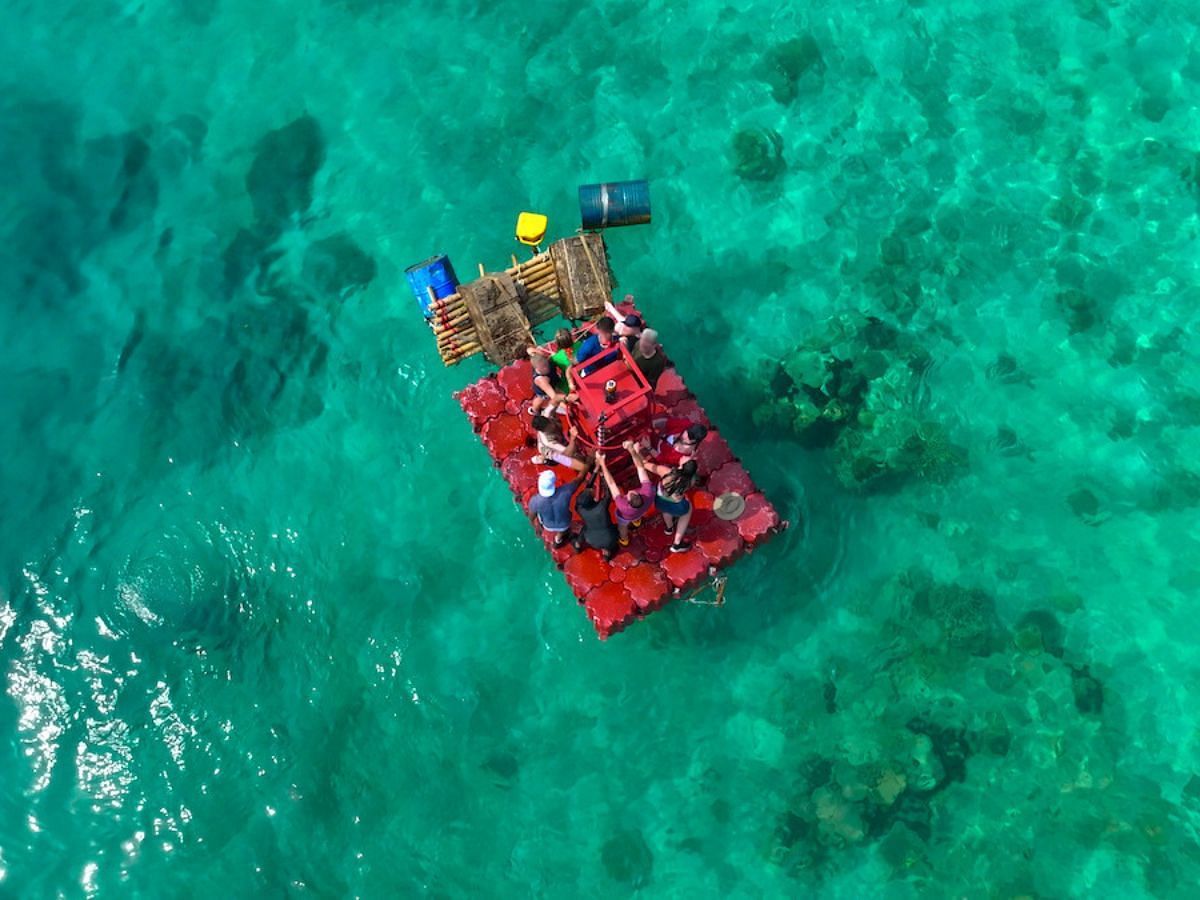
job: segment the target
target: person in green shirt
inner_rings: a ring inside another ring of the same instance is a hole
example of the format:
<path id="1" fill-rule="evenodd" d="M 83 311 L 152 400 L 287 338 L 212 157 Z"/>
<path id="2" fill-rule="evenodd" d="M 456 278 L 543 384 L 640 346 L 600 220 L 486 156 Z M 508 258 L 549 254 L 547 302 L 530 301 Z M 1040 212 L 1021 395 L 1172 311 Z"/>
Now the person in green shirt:
<path id="1" fill-rule="evenodd" d="M 555 349 L 548 358 L 565 373 L 574 363 L 574 356 L 575 350 L 573 337 L 570 329 L 560 328 L 555 335 Z"/>
<path id="2" fill-rule="evenodd" d="M 534 364 L 534 386 L 535 400 L 529 411 L 534 414 L 538 414 L 543 406 L 565 413 L 562 402 L 575 402 L 578 398 L 570 372 L 570 367 L 574 361 L 574 344 L 571 332 L 568 328 L 561 328 L 556 332 L 553 352 L 535 345 L 527 346 L 527 352 Z M 546 375 L 540 361 L 544 361 L 550 369 L 554 391 L 561 396 L 550 402 L 536 402 L 543 397 L 538 388 L 537 377 Z"/>

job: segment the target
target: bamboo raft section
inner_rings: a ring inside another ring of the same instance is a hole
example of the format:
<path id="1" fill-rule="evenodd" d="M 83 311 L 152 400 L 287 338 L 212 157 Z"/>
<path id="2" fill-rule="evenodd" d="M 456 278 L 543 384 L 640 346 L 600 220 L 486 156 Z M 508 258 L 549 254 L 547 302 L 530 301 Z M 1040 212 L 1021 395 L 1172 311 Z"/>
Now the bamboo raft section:
<path id="1" fill-rule="evenodd" d="M 498 273 L 487 273 L 480 263 L 480 277 L 444 299 L 431 297 L 429 322 L 435 336 L 439 356 L 448 367 L 482 352 L 492 363 L 505 365 L 524 355 L 525 344 L 532 339 L 532 329 L 560 315 L 576 320 L 596 313 L 610 293 L 612 282 L 602 237 L 589 234 L 556 241 L 549 249 L 521 262 L 513 254 L 510 267 Z"/>

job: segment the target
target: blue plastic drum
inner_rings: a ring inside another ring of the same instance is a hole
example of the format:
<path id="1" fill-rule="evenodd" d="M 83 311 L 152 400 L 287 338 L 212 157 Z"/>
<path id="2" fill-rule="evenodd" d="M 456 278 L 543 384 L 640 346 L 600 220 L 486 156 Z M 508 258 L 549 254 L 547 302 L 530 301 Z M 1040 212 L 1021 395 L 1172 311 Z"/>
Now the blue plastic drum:
<path id="1" fill-rule="evenodd" d="M 406 269 L 406 275 L 412 291 L 425 317 L 431 318 L 430 306 L 432 302 L 428 288 L 432 288 L 436 299 L 448 297 L 456 292 L 459 283 L 449 259 L 444 255 L 438 255 Z"/>
<path id="2" fill-rule="evenodd" d="M 651 219 L 651 211 L 648 181 L 644 180 L 581 185 L 579 189 L 579 200 L 583 230 L 589 230 L 649 223 Z"/>

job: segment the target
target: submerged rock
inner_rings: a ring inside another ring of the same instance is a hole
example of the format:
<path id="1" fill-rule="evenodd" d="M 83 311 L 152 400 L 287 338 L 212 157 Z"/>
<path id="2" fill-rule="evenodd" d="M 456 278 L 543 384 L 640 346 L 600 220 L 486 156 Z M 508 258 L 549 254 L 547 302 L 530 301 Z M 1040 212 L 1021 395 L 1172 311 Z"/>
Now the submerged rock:
<path id="1" fill-rule="evenodd" d="M 1067 500 L 1068 505 L 1073 513 L 1088 525 L 1098 525 L 1103 523 L 1109 516 L 1101 510 L 1100 501 L 1092 491 L 1086 488 L 1080 488 L 1068 495 Z"/>
<path id="2" fill-rule="evenodd" d="M 1064 652 L 1065 635 L 1063 627 L 1056 617 L 1050 611 L 1037 609 L 1025 613 L 1017 622 L 1016 639 L 1019 647 L 1023 649 L 1035 647 L 1061 659 Z"/>
<path id="3" fill-rule="evenodd" d="M 1071 666 L 1071 685 L 1075 706 L 1081 713 L 1098 715 L 1102 712 L 1104 703 L 1104 693 L 1103 686 L 1100 681 L 1090 674 L 1087 666 L 1079 667 Z"/>
<path id="4" fill-rule="evenodd" d="M 223 276 L 223 286 L 226 296 L 232 295 L 253 274 L 261 274 L 267 263 L 266 254 L 271 242 L 267 236 L 258 231 L 241 228 L 222 252 Z"/>
<path id="5" fill-rule="evenodd" d="M 1007 353 L 1001 353 L 986 369 L 988 377 L 1006 384 L 1025 384 L 1033 387 L 1033 379 L 1021 369 L 1016 358 Z"/>
<path id="6" fill-rule="evenodd" d="M 520 763 L 516 756 L 506 751 L 496 750 L 489 754 L 483 763 L 483 767 L 494 775 L 501 784 L 508 784 L 518 776 L 520 769 Z"/>
<path id="7" fill-rule="evenodd" d="M 637 889 L 650 883 L 653 867 L 653 854 L 641 833 L 635 830 L 621 830 L 609 838 L 604 844 L 601 851 L 601 859 L 605 869 L 613 880 Z"/>
<path id="8" fill-rule="evenodd" d="M 325 160 L 325 141 L 318 121 L 310 115 L 304 115 L 283 127 L 266 133 L 257 144 L 253 161 L 245 179 L 245 185 L 258 220 L 265 225 L 277 227 L 294 214 L 306 211 L 312 203 L 314 178 Z"/>
<path id="9" fill-rule="evenodd" d="M 943 636 L 950 646 L 977 656 L 988 656 L 1001 646 L 1002 631 L 991 596 L 979 588 L 967 588 L 956 584 L 932 582 L 926 587 L 919 588 L 913 595 L 913 610 L 929 617 L 941 628 Z"/>
<path id="10" fill-rule="evenodd" d="M 122 231 L 152 217 L 159 195 L 159 182 L 150 164 L 151 150 L 149 143 L 136 133 L 121 137 L 120 196 L 110 210 L 108 221 L 113 230 Z"/>
<path id="11" fill-rule="evenodd" d="M 770 129 L 740 130 L 733 138 L 734 171 L 739 177 L 748 181 L 772 181 L 786 170 L 786 163 L 783 157 L 783 138 L 776 132 Z"/>
<path id="12" fill-rule="evenodd" d="M 825 63 L 816 40 L 808 33 L 774 46 L 764 55 L 767 69 L 765 80 L 770 87 L 773 98 L 781 104 L 791 103 L 799 95 L 803 83 L 809 81 L 818 89 L 823 81 Z"/>
<path id="13" fill-rule="evenodd" d="M 311 244 L 305 251 L 303 261 L 303 276 L 322 293 L 342 299 L 368 286 L 376 276 L 377 268 L 374 259 L 365 252 L 345 233 L 339 233 Z"/>

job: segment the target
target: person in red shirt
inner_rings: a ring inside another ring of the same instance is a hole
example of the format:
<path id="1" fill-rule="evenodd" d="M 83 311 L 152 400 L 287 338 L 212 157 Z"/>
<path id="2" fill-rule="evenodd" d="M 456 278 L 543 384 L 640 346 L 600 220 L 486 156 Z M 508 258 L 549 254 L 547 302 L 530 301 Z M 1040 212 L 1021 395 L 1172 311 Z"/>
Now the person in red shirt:
<path id="1" fill-rule="evenodd" d="M 685 418 L 668 418 L 654 423 L 659 434 L 664 435 L 657 447 L 654 461 L 661 465 L 677 467 L 687 460 L 693 459 L 699 447 L 708 433 L 708 427 Z"/>

